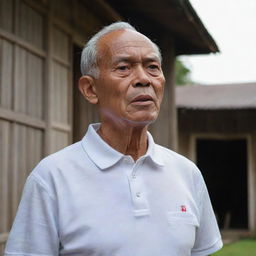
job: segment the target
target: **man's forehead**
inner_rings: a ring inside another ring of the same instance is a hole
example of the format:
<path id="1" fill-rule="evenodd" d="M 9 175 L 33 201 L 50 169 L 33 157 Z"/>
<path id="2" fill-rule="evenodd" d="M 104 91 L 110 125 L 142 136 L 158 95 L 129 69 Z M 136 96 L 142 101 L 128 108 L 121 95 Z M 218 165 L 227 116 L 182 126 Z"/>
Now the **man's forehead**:
<path id="1" fill-rule="evenodd" d="M 101 38 L 99 43 L 99 47 L 103 50 L 107 50 L 114 51 L 116 52 L 121 51 L 126 48 L 147 48 L 147 50 L 152 50 L 152 52 L 156 52 L 155 48 L 152 42 L 145 36 L 138 32 L 131 30 L 118 30 L 109 33 Z"/>
<path id="2" fill-rule="evenodd" d="M 148 50 L 153 49 L 151 50 L 155 50 L 152 43 L 150 41 L 140 40 L 131 40 L 127 39 L 121 40 L 116 39 L 116 40 L 111 41 L 106 44 L 109 48 L 113 48 L 117 50 L 122 50 L 124 48 L 128 48 L 132 47 L 137 48 L 147 48 Z"/>
<path id="3" fill-rule="evenodd" d="M 124 54 L 128 52 L 136 51 L 136 50 L 140 49 L 146 52 L 154 57 L 154 56 L 159 57 L 156 48 L 150 40 L 145 36 L 135 31 L 129 30 L 120 30 L 118 31 L 114 31 L 110 33 L 105 36 L 100 40 L 99 45 L 100 50 L 104 52 L 108 52 L 112 55 L 120 54 Z"/>

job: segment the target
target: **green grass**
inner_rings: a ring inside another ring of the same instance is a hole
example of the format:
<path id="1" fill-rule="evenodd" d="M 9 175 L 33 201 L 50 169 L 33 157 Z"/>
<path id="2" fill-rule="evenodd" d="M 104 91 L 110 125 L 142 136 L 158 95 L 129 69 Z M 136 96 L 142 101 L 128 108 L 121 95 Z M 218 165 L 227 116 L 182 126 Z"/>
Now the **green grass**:
<path id="1" fill-rule="evenodd" d="M 214 254 L 211 255 L 214 256 L 256 256 L 256 240 L 254 239 L 244 239 L 246 240 L 241 240 L 237 242 L 226 245 L 219 251 Z"/>

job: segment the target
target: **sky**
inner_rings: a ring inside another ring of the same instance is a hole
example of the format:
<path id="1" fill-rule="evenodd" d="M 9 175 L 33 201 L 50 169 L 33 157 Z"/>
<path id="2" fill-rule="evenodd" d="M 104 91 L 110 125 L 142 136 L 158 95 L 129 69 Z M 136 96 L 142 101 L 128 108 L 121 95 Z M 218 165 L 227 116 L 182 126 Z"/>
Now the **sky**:
<path id="1" fill-rule="evenodd" d="M 256 0 L 190 0 L 190 2 L 199 16 L 208 31 L 215 40 L 220 50 L 220 53 L 214 54 L 183 56 L 179 57 L 191 71 L 191 78 L 193 82 L 204 84 L 242 83 L 251 82 L 256 82 Z"/>

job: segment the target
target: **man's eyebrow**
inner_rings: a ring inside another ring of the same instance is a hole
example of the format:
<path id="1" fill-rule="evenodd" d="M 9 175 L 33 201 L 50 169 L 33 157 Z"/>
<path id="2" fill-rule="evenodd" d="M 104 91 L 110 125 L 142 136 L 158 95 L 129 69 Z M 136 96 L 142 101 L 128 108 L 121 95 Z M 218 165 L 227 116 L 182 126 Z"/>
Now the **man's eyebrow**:
<path id="1" fill-rule="evenodd" d="M 115 58 L 114 56 L 113 63 L 116 64 L 122 62 L 136 62 L 135 58 L 132 56 L 116 56 Z M 156 55 L 157 56 L 144 57 L 142 61 L 147 63 L 150 62 L 161 62 L 159 57 Z"/>
<path id="2" fill-rule="evenodd" d="M 147 57 L 143 60 L 146 62 L 160 62 L 160 58 L 157 56 L 153 56 L 151 57 Z"/>
<path id="3" fill-rule="evenodd" d="M 133 58 L 128 56 L 120 56 L 118 57 L 114 57 L 113 62 L 114 64 L 122 62 L 131 62 Z"/>

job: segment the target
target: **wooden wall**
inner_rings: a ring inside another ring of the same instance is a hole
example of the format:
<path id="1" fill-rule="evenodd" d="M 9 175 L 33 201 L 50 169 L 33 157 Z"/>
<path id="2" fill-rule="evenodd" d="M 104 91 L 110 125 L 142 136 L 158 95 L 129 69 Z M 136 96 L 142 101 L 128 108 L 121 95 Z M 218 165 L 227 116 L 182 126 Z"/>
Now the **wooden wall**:
<path id="1" fill-rule="evenodd" d="M 88 38 L 101 27 L 121 18 L 102 0 L 94 0 L 92 7 L 91 1 L 71 0 L 0 0 L 0 255 L 2 255 L 3 249 L 16 212 L 20 197 L 26 178 L 35 165 L 45 156 L 62 148 L 82 137 L 89 123 L 98 121 L 97 110 L 85 101 L 78 92 L 77 85 L 77 80 L 80 74 L 76 56 Z M 174 46 L 172 42 L 164 43 L 163 39 L 162 48 L 169 48 L 164 53 L 167 57 L 164 62 L 167 79 L 166 92 L 164 103 L 158 122 L 152 126 L 152 132 L 158 142 L 169 147 L 174 145 L 175 131 L 176 124 L 175 119 L 173 74 Z"/>
<path id="2" fill-rule="evenodd" d="M 72 143 L 73 139 L 72 129 L 73 93 L 72 71 L 73 67 L 72 57 L 73 51 L 73 42 L 85 41 L 85 37 L 79 32 L 75 34 L 71 22 L 74 8 L 73 4 L 79 1 L 19 0 L 0 0 L 0 255 L 2 255 L 5 242 L 12 224 L 26 178 L 35 165 L 45 156 Z M 75 7 L 83 11 L 85 7 Z"/>
<path id="3" fill-rule="evenodd" d="M 4 243 L 13 220 L 26 177 L 35 164 L 42 158 L 44 150 L 44 138 L 46 126 L 45 117 L 45 95 L 43 91 L 46 68 L 46 52 L 44 38 L 44 16 L 34 10 L 29 6 L 23 2 L 8 0 L 2 0 L 0 3 L 0 54 L 0 78 L 0 165 L 0 252 L 2 252 Z"/>

